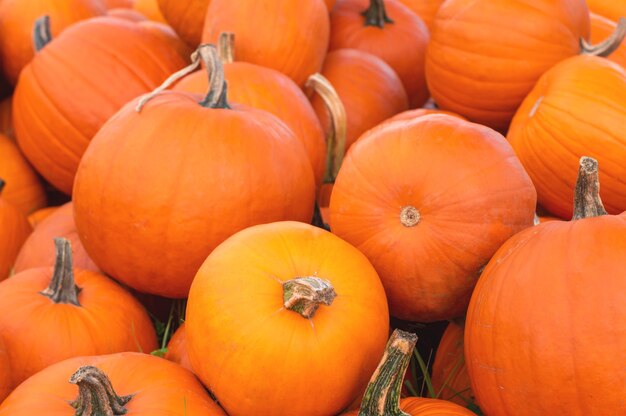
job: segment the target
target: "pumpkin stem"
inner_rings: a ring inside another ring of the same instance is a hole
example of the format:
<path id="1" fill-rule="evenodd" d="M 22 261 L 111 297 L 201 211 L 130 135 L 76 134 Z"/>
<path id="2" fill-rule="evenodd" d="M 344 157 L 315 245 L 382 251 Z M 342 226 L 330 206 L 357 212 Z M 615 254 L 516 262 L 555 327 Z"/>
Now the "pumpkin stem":
<path id="1" fill-rule="evenodd" d="M 312 318 L 321 304 L 330 306 L 336 296 L 336 294 L 330 282 L 316 277 L 308 276 L 310 277 L 300 277 L 287 281 L 283 283 L 283 298 L 285 308 L 298 313 L 305 318 Z"/>
<path id="2" fill-rule="evenodd" d="M 580 39 L 581 53 L 587 55 L 603 57 L 607 57 L 617 49 L 621 44 L 626 36 L 626 18 L 621 17 L 618 21 L 614 32 L 605 40 L 595 45 L 590 44 L 588 41 L 582 38 Z"/>
<path id="3" fill-rule="evenodd" d="M 344 158 L 347 127 L 347 118 L 345 108 L 339 96 L 333 86 L 323 75 L 317 73 L 310 76 L 306 82 L 305 86 L 313 89 L 313 91 L 320 95 L 326 107 L 331 125 L 326 140 L 327 147 L 326 168 L 324 178 L 324 183 L 334 183 Z"/>
<path id="4" fill-rule="evenodd" d="M 379 365 L 368 384 L 359 412 L 359 416 L 411 416 L 400 409 L 400 401 L 403 379 L 418 338 L 415 334 L 396 329 L 389 339 L 385 352 Z"/>
<path id="5" fill-rule="evenodd" d="M 47 44 L 51 42 L 52 38 L 50 26 L 50 18 L 47 14 L 38 18 L 35 22 L 33 32 L 33 43 L 35 52 L 40 52 Z"/>
<path id="6" fill-rule="evenodd" d="M 370 7 L 361 14 L 365 17 L 365 26 L 375 26 L 380 28 L 384 28 L 385 23 L 394 23 L 394 21 L 387 15 L 386 10 L 384 3 L 384 0 L 370 0 Z"/>
<path id="7" fill-rule="evenodd" d="M 56 251 L 56 257 L 53 275 L 49 287 L 39 293 L 49 298 L 57 304 L 61 303 L 72 304 L 79 307 L 78 296 L 80 289 L 75 285 L 74 278 L 71 246 L 70 241 L 64 238 L 57 237 L 54 240 Z"/>
<path id="8" fill-rule="evenodd" d="M 579 171 L 574 194 L 574 214 L 572 220 L 595 217 L 604 215 L 608 215 L 602 203 L 599 192 L 600 188 L 598 173 L 598 161 L 590 157 L 583 156 L 580 160 Z"/>
<path id="9" fill-rule="evenodd" d="M 75 416 L 119 416 L 127 414 L 127 410 L 124 406 L 132 399 L 132 395 L 119 397 L 114 390 L 109 379 L 103 371 L 93 366 L 82 366 L 70 377 L 69 383 L 78 385 L 79 393 L 78 398 L 69 404 L 76 409 Z"/>
<path id="10" fill-rule="evenodd" d="M 218 41 L 218 50 L 221 61 L 225 64 L 234 62 L 234 41 L 235 37 L 233 32 L 221 32 Z"/>

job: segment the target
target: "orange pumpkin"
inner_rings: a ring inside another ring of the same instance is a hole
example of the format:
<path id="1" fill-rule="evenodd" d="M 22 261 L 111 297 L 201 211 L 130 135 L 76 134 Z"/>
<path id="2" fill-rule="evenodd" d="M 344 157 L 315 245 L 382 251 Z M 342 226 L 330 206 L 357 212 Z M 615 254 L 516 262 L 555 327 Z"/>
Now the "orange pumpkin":
<path id="1" fill-rule="evenodd" d="M 159 8 L 158 0 L 134 0 L 133 8 L 138 11 L 145 16 L 150 20 L 162 23 L 167 23 L 167 21 L 161 12 Z"/>
<path id="2" fill-rule="evenodd" d="M 198 67 L 201 56 L 212 76 L 211 89 L 204 101 L 200 95 L 171 91 L 147 96 L 124 107 L 98 132 L 81 161 L 74 188 L 75 219 L 80 238 L 90 256 L 103 271 L 139 291 L 175 298 L 186 297 L 194 275 L 208 254 L 220 243 L 234 233 L 251 225 L 287 219 L 309 222 L 312 217 L 315 183 L 311 167 L 302 145 L 285 124 L 267 112 L 228 102 L 222 68 L 214 47 L 204 44 L 194 56 L 197 60 L 186 72 Z"/>
<path id="3" fill-rule="evenodd" d="M 15 139 L 14 136 L 12 116 L 12 96 L 10 96 L 0 101 L 0 133 L 8 137 L 13 140 Z"/>
<path id="4" fill-rule="evenodd" d="M 137 23 L 140 24 L 139 25 L 153 34 L 161 38 L 175 48 L 180 56 L 184 57 L 189 57 L 193 51 L 186 43 L 182 41 L 171 27 L 163 23 L 150 20 L 144 20 Z M 188 62 L 188 58 L 184 59 Z"/>
<path id="5" fill-rule="evenodd" d="M 186 1 L 174 0 L 157 0 L 160 11 L 169 25 L 173 28 L 183 41 L 194 48 L 198 46 L 201 42 L 204 23 L 208 7 L 211 0 L 190 0 Z"/>
<path id="6" fill-rule="evenodd" d="M 626 350 L 626 303 L 623 298 L 626 288 L 626 270 L 623 265 L 626 254 L 626 215 L 607 216 L 599 196 L 598 162 L 588 157 L 582 157 L 576 191 L 573 220 L 548 222 L 519 233 L 504 244 L 489 263 L 476 286 L 467 316 L 465 335 L 465 354 L 472 387 L 482 410 L 489 415 L 612 415 L 623 414 L 626 394 L 623 366 L 615 362 L 616 357 L 623 357 Z M 555 397 L 555 385 L 559 393 Z"/>
<path id="7" fill-rule="evenodd" d="M 164 357 L 166 359 L 176 363 L 187 369 L 192 370 L 190 361 L 187 350 L 187 345 L 185 332 L 185 324 L 183 323 L 176 331 L 170 340 L 167 346 L 167 351 Z"/>
<path id="8" fill-rule="evenodd" d="M 110 10 L 112 9 L 125 8 L 132 8 L 133 6 L 134 0 L 103 0 L 105 7 Z"/>
<path id="9" fill-rule="evenodd" d="M 370 130 L 385 128 L 388 125 L 397 121 L 409 121 L 424 116 L 432 114 L 443 114 L 458 118 L 465 120 L 465 118 L 455 113 L 449 112 L 444 110 L 421 108 L 416 109 L 405 111 L 385 120 Z"/>
<path id="10" fill-rule="evenodd" d="M 385 286 L 392 316 L 409 321 L 430 322 L 458 317 L 465 312 L 472 291 L 481 269 L 505 240 L 523 229 L 533 225 L 536 196 L 532 183 L 507 142 L 500 134 L 486 127 L 464 121 L 456 117 L 434 114 L 407 121 L 394 122 L 383 128 L 371 131 L 357 141 L 345 158 L 334 187 L 330 203 L 330 225 L 333 232 L 361 250 L 374 265 Z"/>
<path id="11" fill-rule="evenodd" d="M 157 86 L 172 72 L 185 65 L 185 60 L 170 43 L 136 23 L 117 18 L 103 17 L 88 20 L 74 25 L 44 47 L 24 70 L 16 89 L 13 101 L 15 129 L 18 143 L 28 159 L 49 182 L 63 192 L 70 194 L 78 163 L 91 139 L 104 123 L 129 100 L 149 91 Z"/>
<path id="12" fill-rule="evenodd" d="M 536 187 L 540 204 L 550 213 L 565 219 L 571 217 L 573 192 L 576 175 L 577 160 L 583 155 L 588 155 L 598 160 L 605 168 L 600 174 L 603 185 L 602 198 L 609 213 L 616 214 L 626 210 L 626 165 L 615 162 L 626 159 L 626 138 L 623 133 L 626 128 L 626 71 L 618 65 L 605 59 L 591 56 L 578 56 L 561 62 L 544 74 L 520 107 L 516 114 L 507 137 Z"/>
<path id="13" fill-rule="evenodd" d="M 28 238 L 22 246 L 15 261 L 14 271 L 17 273 L 34 268 L 54 266 L 56 257 L 54 247 L 50 242 L 56 237 L 62 237 L 67 239 L 71 242 L 74 266 L 80 269 L 99 272 L 99 269 L 87 254 L 78 236 L 74 219 L 73 208 L 73 204 L 70 202 L 58 208 L 38 225 L 35 230 Z"/>
<path id="14" fill-rule="evenodd" d="M 224 412 L 211 399 L 197 379 L 188 370 L 160 358 L 145 354 L 127 352 L 102 356 L 80 357 L 66 360 L 51 366 L 33 376 L 17 388 L 0 406 L 0 416 L 27 416 L 44 412 L 46 416 L 95 415 L 110 416 L 114 415 L 177 416 L 225 416 Z"/>
<path id="15" fill-rule="evenodd" d="M 52 22 L 51 27 L 52 35 L 56 37 L 66 28 L 79 21 L 104 14 L 106 10 L 100 0 L 1 0 L 0 5 L 0 60 L 5 77 L 14 85 L 17 81 L 21 71 L 32 59 L 34 55 L 33 46 L 33 28 L 36 20 L 44 15 L 49 15 Z M 71 87 L 69 90 L 74 91 Z"/>
<path id="16" fill-rule="evenodd" d="M 325 3 L 329 11 L 332 11 L 337 0 L 325 0 Z"/>
<path id="17" fill-rule="evenodd" d="M 16 385 L 51 364 L 72 357 L 93 354 L 103 354 L 126 351 L 138 351 L 150 352 L 156 348 L 156 335 L 149 317 L 141 305 L 127 292 L 104 275 L 74 268 L 72 262 L 71 248 L 68 240 L 56 238 L 57 257 L 54 267 L 45 267 L 27 270 L 0 283 L 0 329 L 8 351 L 13 380 Z"/>
<path id="18" fill-rule="evenodd" d="M 12 204 L 6 201 L 3 196 L 3 189 L 6 183 L 0 178 L 0 281 L 6 279 L 10 273 L 20 248 L 32 231 L 32 229 L 25 215 Z"/>
<path id="19" fill-rule="evenodd" d="M 432 30 L 432 26 L 437 12 L 445 0 L 398 0 L 410 9 L 423 20 L 429 30 Z"/>
<path id="20" fill-rule="evenodd" d="M 140 22 L 148 20 L 146 16 L 145 16 L 140 12 L 131 8 L 116 8 L 108 10 L 107 15 L 109 17 L 114 17 L 123 19 L 128 20 L 134 22 Z"/>
<path id="21" fill-rule="evenodd" d="M 13 389 L 13 385 L 9 363 L 8 353 L 4 344 L 0 336 L 0 404 L 6 398 Z"/>
<path id="22" fill-rule="evenodd" d="M 212 390 L 229 415 L 334 415 L 349 405 L 362 391 L 382 354 L 388 334 L 388 309 L 383 289 L 373 267 L 360 252 L 331 233 L 311 225 L 293 222 L 281 222 L 251 227 L 234 235 L 214 250 L 199 270 L 193 282 L 187 306 L 186 332 L 188 352 L 195 373 Z M 283 401 L 289 396 L 289 406 Z"/>
<path id="23" fill-rule="evenodd" d="M 408 109 L 408 99 L 401 80 L 391 67 L 378 57 L 355 49 L 341 49 L 330 52 L 327 56 L 321 74 L 332 84 L 345 108 L 347 121 L 347 129 L 345 143 L 346 150 L 352 145 L 361 134 L 389 117 Z M 324 100 L 319 95 L 314 95 L 312 99 L 313 106 L 327 133 L 331 125 Z"/>
<path id="24" fill-rule="evenodd" d="M 589 14 L 584 0 L 559 0 L 532 2 L 512 0 L 448 0 L 442 5 L 435 18 L 426 60 L 426 74 L 429 88 L 433 97 L 441 109 L 455 112 L 474 122 L 486 125 L 505 133 L 516 110 L 542 74 L 559 61 L 578 54 L 581 50 L 580 39 L 589 39 Z"/>
<path id="25" fill-rule="evenodd" d="M 23 155 L 15 142 L 0 133 L 0 176 L 7 184 L 3 192 L 3 198 L 17 207 L 26 215 L 46 205 L 46 195 L 42 184 L 39 178 Z"/>
<path id="26" fill-rule="evenodd" d="M 617 24 L 611 20 L 600 15 L 592 13 L 590 14 L 591 22 L 591 34 L 590 39 L 592 44 L 599 44 L 612 36 L 617 30 Z M 619 47 L 608 56 L 607 58 L 619 64 L 623 67 L 626 67 L 626 41 L 622 40 Z M 626 21 L 622 20 L 619 24 L 623 27 L 622 30 L 626 30 Z"/>
<path id="27" fill-rule="evenodd" d="M 586 0 L 588 6 L 591 12 L 595 13 L 610 19 L 616 22 L 622 17 L 626 17 L 626 5 L 623 1 L 615 0 Z"/>
<path id="28" fill-rule="evenodd" d="M 207 12 L 202 38 L 203 43 L 217 43 L 219 35 L 223 32 L 233 32 L 237 40 L 237 59 L 275 69 L 287 75 L 299 85 L 303 86 L 308 77 L 321 69 L 328 48 L 329 32 L 329 20 L 328 11 L 322 0 L 295 1 L 291 0 L 211 0 Z"/>
<path id="29" fill-rule="evenodd" d="M 330 50 L 345 48 L 353 48 L 376 55 L 394 69 L 404 85 L 412 108 L 419 107 L 426 102 L 429 96 L 426 84 L 424 68 L 426 49 L 429 39 L 428 30 L 422 20 L 404 5 L 395 0 L 339 0 L 331 14 L 331 27 Z"/>
<path id="30" fill-rule="evenodd" d="M 28 216 L 28 220 L 34 230 L 45 218 L 47 218 L 60 207 L 54 206 L 42 208 L 34 212 Z"/>

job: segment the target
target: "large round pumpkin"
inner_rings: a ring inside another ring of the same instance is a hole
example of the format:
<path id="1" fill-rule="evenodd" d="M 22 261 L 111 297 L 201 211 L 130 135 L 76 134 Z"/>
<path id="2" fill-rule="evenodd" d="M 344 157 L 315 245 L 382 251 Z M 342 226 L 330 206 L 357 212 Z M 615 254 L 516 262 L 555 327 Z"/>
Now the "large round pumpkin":
<path id="1" fill-rule="evenodd" d="M 35 414 L 44 414 L 48 416 L 113 416 L 127 414 L 137 416 L 225 416 L 224 412 L 211 399 L 197 379 L 187 370 L 175 364 L 151 355 L 128 352 L 101 356 L 80 357 L 66 360 L 53 365 L 38 373 L 19 386 L 0 406 L 0 416 L 27 416 Z"/>
<path id="2" fill-rule="evenodd" d="M 233 32 L 237 40 L 237 50 L 236 59 L 275 69 L 287 75 L 299 85 L 303 86 L 308 77 L 320 70 L 328 48 L 329 32 L 329 21 L 328 10 L 322 0 L 295 1 L 291 0 L 211 0 L 207 12 L 202 39 L 203 43 L 217 43 L 219 35 L 223 32 Z"/>
<path id="3" fill-rule="evenodd" d="M 533 224 L 536 196 L 533 185 L 505 139 L 494 130 L 451 116 L 434 114 L 407 121 L 394 122 L 381 129 L 374 129 L 357 141 L 345 158 L 334 187 L 330 203 L 330 225 L 333 232 L 361 250 L 374 265 L 385 287 L 393 316 L 410 321 L 427 322 L 454 318 L 465 313 L 471 293 L 482 268 L 503 242 L 516 233 Z"/>
<path id="4" fill-rule="evenodd" d="M 398 0 L 410 9 L 423 20 L 429 30 L 431 30 L 434 19 L 437 12 L 445 0 Z"/>
<path id="5" fill-rule="evenodd" d="M 175 0 L 157 0 L 160 11 L 169 25 L 175 30 L 182 40 L 192 47 L 197 47 L 201 41 L 203 28 L 206 15 L 210 0 L 189 0 L 185 1 Z"/>
<path id="6" fill-rule="evenodd" d="M 5 183 L 0 177 L 0 281 L 6 279 L 9 275 L 19 251 L 24 242 L 32 231 L 32 228 L 26 216 L 16 207 L 12 204 L 6 201 L 2 195 Z"/>
<path id="7" fill-rule="evenodd" d="M 9 394 L 13 388 L 13 384 L 11 374 L 10 364 L 7 351 L 1 336 L 0 338 L 0 404 Z"/>
<path id="8" fill-rule="evenodd" d="M 614 215 L 626 210 L 626 164 L 622 163 L 626 158 L 626 100 L 626 71 L 618 65 L 606 59 L 589 56 L 578 56 L 562 62 L 544 74 L 520 107 L 516 114 L 507 137 L 536 187 L 539 202 L 547 211 L 564 219 L 571 217 L 573 192 L 577 172 L 576 168 L 578 159 L 585 154 L 598 160 L 603 167 L 600 173 L 602 184 L 602 196 L 606 209 Z"/>
<path id="9" fill-rule="evenodd" d="M 230 415 L 296 415 L 303 416 L 336 414 L 350 404 L 362 391 L 382 354 L 388 334 L 388 310 L 383 288 L 373 267 L 359 251 L 329 232 L 307 224 L 292 222 L 281 222 L 251 227 L 233 236 L 213 251 L 199 270 L 193 282 L 187 307 L 186 332 L 188 351 L 193 370 L 214 394 Z"/>
<path id="10" fill-rule="evenodd" d="M 622 17 L 626 17 L 626 5 L 623 1 L 617 0 L 586 0 L 588 6 L 591 12 L 595 13 L 610 19 L 614 21 L 618 21 Z"/>
<path id="11" fill-rule="evenodd" d="M 455 112 L 473 121 L 505 132 L 516 110 L 542 74 L 559 61 L 578 54 L 581 49 L 579 40 L 589 38 L 589 14 L 584 0 L 521 1 L 515 0 L 448 0 L 440 8 L 435 18 L 426 60 L 426 75 L 430 92 L 440 108 Z"/>
<path id="12" fill-rule="evenodd" d="M 41 49 L 33 60 L 24 70 L 16 89 L 13 102 L 15 130 L 19 146 L 36 169 L 52 184 L 65 193 L 71 193 L 75 173 L 80 159 L 91 139 L 105 122 L 128 101 L 156 87 L 173 72 L 184 66 L 185 62 L 171 43 L 136 23 L 117 18 L 102 17 L 91 19 L 74 25 Z"/>
<path id="13" fill-rule="evenodd" d="M 547 415 L 598 416 L 624 414 L 626 393 L 625 372 L 622 359 L 626 350 L 626 304 L 622 295 L 626 292 L 626 215 L 607 216 L 598 194 L 598 163 L 591 158 L 582 158 L 576 194 L 573 220 L 547 222 L 519 233 L 504 244 L 488 264 L 475 289 L 467 316 L 465 336 L 465 354 L 472 387 L 482 410 L 489 415 L 543 416 Z"/>

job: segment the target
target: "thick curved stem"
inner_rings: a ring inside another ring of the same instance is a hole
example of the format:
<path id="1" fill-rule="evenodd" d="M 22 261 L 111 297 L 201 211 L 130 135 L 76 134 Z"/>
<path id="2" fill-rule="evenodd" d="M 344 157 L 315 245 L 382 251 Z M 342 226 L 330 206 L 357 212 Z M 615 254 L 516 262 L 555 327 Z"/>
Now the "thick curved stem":
<path id="1" fill-rule="evenodd" d="M 118 396 L 114 390 L 110 381 L 104 372 L 96 367 L 90 366 L 82 366 L 71 377 L 69 382 L 78 386 L 79 392 L 78 398 L 70 404 L 76 409 L 75 416 L 119 416 L 127 414 L 127 410 L 124 406 L 132 399 L 133 395 L 123 396 Z"/>
<path id="2" fill-rule="evenodd" d="M 400 409 L 400 398 L 404 376 L 417 341 L 417 337 L 415 334 L 396 329 L 391 336 L 380 364 L 374 373 L 366 390 L 358 416 L 410 416 Z"/>
<path id="3" fill-rule="evenodd" d="M 218 49 L 220 60 L 225 64 L 234 62 L 234 44 L 235 38 L 234 33 L 230 32 L 222 32 L 219 37 L 218 42 Z"/>
<path id="4" fill-rule="evenodd" d="M 41 51 L 52 39 L 51 31 L 50 26 L 50 18 L 47 14 L 38 18 L 35 22 L 33 32 L 33 45 L 35 52 Z"/>
<path id="5" fill-rule="evenodd" d="M 622 17 L 618 20 L 615 31 L 605 40 L 595 45 L 593 45 L 584 39 L 580 38 L 581 54 L 602 57 L 607 57 L 617 49 L 619 48 L 626 36 L 626 18 Z"/>
<path id="6" fill-rule="evenodd" d="M 579 171 L 577 181 L 575 186 L 574 205 L 574 212 L 572 220 L 595 217 L 604 215 L 608 215 L 602 203 L 599 192 L 600 188 L 598 173 L 598 161 L 590 157 L 583 156 L 580 160 Z"/>
<path id="7" fill-rule="evenodd" d="M 79 307 L 78 296 L 80 289 L 75 285 L 72 260 L 72 253 L 70 241 L 64 238 L 57 237 L 54 240 L 56 251 L 56 257 L 53 275 L 49 287 L 39 293 L 58 303 L 72 304 Z"/>
<path id="8" fill-rule="evenodd" d="M 370 0 L 370 6 L 362 14 L 365 18 L 365 26 L 375 26 L 383 29 L 386 23 L 394 23 L 394 21 L 387 16 L 384 0 Z"/>
<path id="9" fill-rule="evenodd" d="M 328 281 L 315 277 L 301 277 L 290 280 L 283 283 L 283 299 L 285 308 L 295 312 L 308 319 L 313 317 L 315 313 L 321 304 L 330 306 L 336 296 L 334 289 Z"/>

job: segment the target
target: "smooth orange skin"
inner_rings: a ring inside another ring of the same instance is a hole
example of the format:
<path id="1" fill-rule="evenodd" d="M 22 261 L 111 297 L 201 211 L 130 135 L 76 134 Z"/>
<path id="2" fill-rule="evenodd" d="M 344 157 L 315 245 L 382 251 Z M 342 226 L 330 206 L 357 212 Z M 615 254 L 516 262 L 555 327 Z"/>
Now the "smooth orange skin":
<path id="1" fill-rule="evenodd" d="M 591 12 L 595 13 L 610 19 L 616 22 L 618 21 L 620 17 L 626 17 L 626 5 L 623 1 L 609 0 L 585 0 Z"/>
<path id="2" fill-rule="evenodd" d="M 443 114 L 458 118 L 463 120 L 467 120 L 465 118 L 455 113 L 450 112 L 443 110 L 422 108 L 405 111 L 395 115 L 385 120 L 371 129 L 360 137 L 365 137 L 372 131 L 385 128 L 389 125 L 395 122 L 400 121 L 408 121 L 416 119 L 427 115 L 434 114 Z"/>
<path id="3" fill-rule="evenodd" d="M 412 416 L 474 416 L 476 414 L 454 403 L 442 400 L 417 397 L 408 397 L 410 398 L 405 398 L 400 401 L 400 409 Z M 343 414 L 346 416 L 359 416 L 359 411 L 357 410 Z"/>
<path id="4" fill-rule="evenodd" d="M 53 271 L 53 267 L 44 267 L 24 271 L 0 283 L 0 331 L 4 339 L 10 359 L 13 382 L 17 385 L 32 375 L 52 364 L 68 358 L 84 355 L 96 355 L 127 351 L 140 351 L 148 353 L 157 348 L 156 334 L 151 321 L 141 304 L 126 291 L 104 275 L 74 268 L 75 282 L 81 290 L 78 296 L 80 307 L 69 304 L 57 304 L 39 293 L 49 286 Z"/>
<path id="5" fill-rule="evenodd" d="M 68 239 L 71 243 L 74 266 L 78 268 L 95 272 L 99 272 L 100 270 L 97 265 L 93 262 L 85 250 L 78 236 L 74 219 L 73 208 L 73 204 L 69 202 L 60 207 L 56 208 L 54 212 L 44 219 L 41 222 L 30 235 L 23 244 L 15 261 L 14 272 L 18 273 L 29 269 L 43 267 L 52 267 L 55 263 L 55 253 L 54 238 L 61 237 Z"/>
<path id="6" fill-rule="evenodd" d="M 429 97 L 425 79 L 424 66 L 427 45 L 429 40 L 428 30 L 422 20 L 413 13 L 409 8 L 394 0 L 385 0 L 386 12 L 395 23 L 386 25 L 383 29 L 373 26 L 365 26 L 364 18 L 361 14 L 369 6 L 369 0 L 338 0 L 331 14 L 331 26 L 330 51 L 345 48 L 352 48 L 367 52 L 379 57 L 393 68 L 402 81 L 409 99 L 411 108 L 420 107 Z"/>
<path id="7" fill-rule="evenodd" d="M 598 14 L 590 13 L 591 25 L 591 33 L 590 40 L 592 44 L 597 44 L 608 38 L 615 30 L 617 26 L 615 22 Z M 622 41 L 622 42 L 618 49 L 612 52 L 608 57 L 608 59 L 617 63 L 626 68 L 626 41 Z M 626 9 L 625 11 L 625 18 L 626 16 Z"/>
<path id="8" fill-rule="evenodd" d="M 171 44 L 140 25 L 120 18 L 102 17 L 79 23 L 65 31 L 42 49 L 22 73 L 14 95 L 13 103 L 15 131 L 20 148 L 39 173 L 58 189 L 67 194 L 71 193 L 75 173 L 80 159 L 91 139 L 106 121 L 130 100 L 155 88 L 170 75 L 185 65 L 186 61 Z"/>
<path id="9" fill-rule="evenodd" d="M 333 86 L 345 108 L 347 117 L 346 150 L 354 143 L 361 134 L 389 117 L 408 109 L 409 105 L 407 94 L 400 79 L 393 69 L 381 59 L 374 55 L 354 49 L 341 49 L 332 51 L 328 54 L 321 72 Z M 330 129 L 330 122 L 328 112 L 322 98 L 316 93 L 312 98 L 312 105 L 326 132 Z"/>
<path id="10" fill-rule="evenodd" d="M 550 213 L 564 219 L 571 219 L 573 210 L 573 191 L 577 176 L 579 158 L 585 155 L 597 159 L 600 167 L 600 194 L 605 207 L 609 213 L 616 214 L 626 211 L 626 165 L 622 162 L 626 157 L 626 100 L 626 71 L 618 65 L 604 58 L 578 56 L 562 62 L 543 75 L 535 87 L 522 104 L 516 114 L 507 137 L 532 180 L 537 190 L 539 203 Z"/>
<path id="11" fill-rule="evenodd" d="M 193 47 L 197 46 L 201 43 L 204 22 L 209 4 L 211 0 L 189 0 L 185 1 L 175 0 L 157 0 L 158 5 L 161 12 L 167 22 L 176 32 L 184 42 Z"/>
<path id="12" fill-rule="evenodd" d="M 9 364 L 8 354 L 2 338 L 0 336 L 0 404 L 6 398 L 13 389 L 13 384 Z"/>
<path id="13" fill-rule="evenodd" d="M 134 22 L 140 22 L 148 20 L 148 18 L 138 11 L 131 8 L 114 8 L 108 10 L 107 15 L 109 17 L 114 17 L 123 19 L 128 20 Z"/>
<path id="14" fill-rule="evenodd" d="M 0 195 L 0 282 L 10 276 L 9 275 L 19 251 L 29 235 L 33 231 L 25 215 L 16 207 L 12 204 L 6 201 L 2 195 Z"/>
<path id="15" fill-rule="evenodd" d="M 77 22 L 93 17 L 102 15 L 107 11 L 99 0 L 1 0 L 0 5 L 0 60 L 5 77 L 14 86 L 22 69 L 32 60 L 34 55 L 33 46 L 33 29 L 36 19 L 44 15 L 50 16 L 52 37 L 57 38 L 63 30 Z"/>
<path id="16" fill-rule="evenodd" d="M 158 22 L 151 20 L 145 20 L 138 22 L 138 25 L 159 37 L 171 46 L 178 52 L 179 56 L 183 57 L 186 63 L 190 62 L 190 57 L 193 51 L 186 43 L 182 41 L 173 29 L 165 23 Z"/>
<path id="17" fill-rule="evenodd" d="M 33 376 L 17 388 L 0 407 L 0 416 L 30 416 L 34 414 L 44 414 L 48 416 L 74 416 L 76 411 L 69 403 L 78 398 L 78 387 L 68 382 L 70 376 L 83 365 L 95 366 L 105 372 L 118 396 L 133 394 L 132 398 L 125 406 L 128 411 L 127 415 L 140 416 L 225 416 L 224 412 L 212 400 L 191 372 L 171 362 L 151 355 L 129 352 L 115 354 L 100 356 L 80 357 L 69 359 L 51 366 Z"/>
<path id="18" fill-rule="evenodd" d="M 57 206 L 49 206 L 51 207 L 46 207 L 39 209 L 28 216 L 28 220 L 34 230 L 45 218 L 46 218 L 55 212 L 59 207 Z"/>
<path id="19" fill-rule="evenodd" d="M 580 52 L 580 38 L 589 39 L 589 14 L 584 0 L 558 0 L 546 1 L 524 0 L 449 0 L 442 5 L 435 18 L 426 59 L 426 75 L 430 92 L 440 108 L 458 113 L 471 121 L 485 125 L 505 133 L 517 109 L 543 73 L 559 62 Z"/>
<path id="20" fill-rule="evenodd" d="M 185 331 L 185 324 L 183 323 L 175 332 L 169 341 L 167 347 L 167 352 L 164 357 L 167 360 L 174 362 L 191 371 L 193 371 L 187 350 Z"/>
<path id="21" fill-rule="evenodd" d="M 270 112 L 279 118 L 289 127 L 304 146 L 315 175 L 316 184 L 320 185 L 323 179 L 326 155 L 326 146 L 324 132 L 313 108 L 300 88 L 287 76 L 276 70 L 245 62 L 235 62 L 224 65 L 225 78 L 228 83 L 228 96 L 234 102 Z M 205 94 L 208 90 L 208 80 L 205 70 L 200 70 L 185 77 L 175 85 L 174 90 Z"/>
<path id="22" fill-rule="evenodd" d="M 133 8 L 141 13 L 145 16 L 150 20 L 158 22 L 167 24 L 167 21 L 161 12 L 159 8 L 158 0 L 134 0 Z"/>
<path id="23" fill-rule="evenodd" d="M 2 192 L 2 197 L 7 201 L 11 203 L 27 215 L 40 208 L 44 207 L 46 203 L 46 195 L 42 184 L 39 178 L 31 166 L 21 152 L 16 143 L 3 134 L 0 134 L 0 177 L 7 183 Z"/>
<path id="24" fill-rule="evenodd" d="M 103 0 L 103 2 L 106 8 L 110 10 L 112 9 L 125 8 L 132 8 L 133 6 L 134 0 Z"/>
<path id="25" fill-rule="evenodd" d="M 434 114 L 407 121 L 399 121 L 380 129 L 375 129 L 357 141 L 345 158 L 332 192 L 330 204 L 330 226 L 334 233 L 362 251 L 374 265 L 385 287 L 392 316 L 409 321 L 428 322 L 454 318 L 464 314 L 480 269 L 510 236 L 533 224 L 536 194 L 530 179 L 504 138 L 491 129 L 450 116 Z M 404 206 L 414 206 L 421 215 L 420 223 L 406 228 L 399 219 Z"/>
<path id="26" fill-rule="evenodd" d="M 626 303 L 622 300 L 626 289 L 626 277 L 623 261 L 626 256 L 626 216 L 599 217 L 569 222 L 555 221 L 542 224 L 518 234 L 503 245 L 490 262 L 479 280 L 471 301 L 466 321 L 465 344 L 466 361 L 473 388 L 484 414 L 526 416 L 543 415 L 599 416 L 622 414 L 626 396 L 625 372 L 620 360 L 626 350 Z M 558 394 L 554 394 L 554 387 L 558 385 Z"/>
<path id="27" fill-rule="evenodd" d="M 355 399 L 367 383 L 382 356 L 388 333 L 388 310 L 383 288 L 372 266 L 360 252 L 329 232 L 307 224 L 292 222 L 282 222 L 251 227 L 233 236 L 218 247 L 207 259 L 194 279 L 187 305 L 186 335 L 189 358 L 197 375 L 214 393 L 229 415 L 322 416 L 337 414 Z M 283 307 L 283 290 L 281 282 L 301 276 L 316 276 L 330 281 L 337 295 L 331 306 L 320 306 L 311 320 Z M 268 384 L 258 380 L 272 380 Z"/>
<path id="28" fill-rule="evenodd" d="M 423 20 L 429 30 L 432 30 L 433 21 L 437 12 L 445 0 L 398 0 L 410 9 Z"/>
<path id="29" fill-rule="evenodd" d="M 15 141 L 13 125 L 12 118 L 12 96 L 10 96 L 0 101 L 0 133 L 10 138 L 11 140 Z"/>
<path id="30" fill-rule="evenodd" d="M 139 291 L 174 298 L 186 297 L 194 275 L 208 254 L 219 244 L 235 232 L 256 224 L 289 219 L 309 222 L 312 217 L 315 193 L 314 178 L 303 147 L 284 123 L 269 113 L 232 103 L 229 110 L 205 108 L 198 104 L 203 96 L 180 92 L 166 92 L 150 100 L 140 113 L 135 112 L 136 100 L 128 104 L 100 130 L 81 161 L 74 188 L 75 219 L 80 238 L 91 258 L 109 275 Z"/>
<path id="31" fill-rule="evenodd" d="M 327 51 L 330 33 L 329 12 L 322 0 L 295 1 L 291 0 L 211 0 L 207 12 L 201 43 L 216 43 L 221 32 L 234 32 L 236 40 L 236 52 L 235 59 L 248 62 L 275 69 L 285 74 L 302 87 L 310 75 L 320 71 Z"/>

